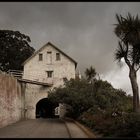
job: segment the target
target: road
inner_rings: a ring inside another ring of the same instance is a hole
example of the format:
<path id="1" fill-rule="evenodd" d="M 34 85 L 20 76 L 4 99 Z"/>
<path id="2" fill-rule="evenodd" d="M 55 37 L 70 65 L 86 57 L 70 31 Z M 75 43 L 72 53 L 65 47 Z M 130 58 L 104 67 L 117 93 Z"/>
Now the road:
<path id="1" fill-rule="evenodd" d="M 53 119 L 49 118 L 51 119 L 40 119 L 26 120 L 20 121 L 16 123 L 10 125 L 2 128 L 0 128 L 0 138 L 88 138 L 87 134 L 74 123 L 70 121 L 65 121 L 57 118 Z"/>

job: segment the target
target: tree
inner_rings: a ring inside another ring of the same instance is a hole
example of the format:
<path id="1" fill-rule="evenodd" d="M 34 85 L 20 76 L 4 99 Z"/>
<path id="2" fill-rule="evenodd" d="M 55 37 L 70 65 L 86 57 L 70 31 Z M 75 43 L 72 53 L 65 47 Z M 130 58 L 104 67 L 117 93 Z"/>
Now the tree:
<path id="1" fill-rule="evenodd" d="M 56 88 L 55 89 L 50 91 L 48 95 L 48 99 L 53 103 L 57 104 L 58 103 L 64 103 L 70 106 L 71 106 L 71 110 L 69 110 L 69 117 L 77 118 L 83 114 L 85 112 L 86 112 L 91 109 L 95 111 L 92 113 L 96 114 L 96 111 L 107 112 L 109 112 L 109 114 L 126 112 L 127 111 L 131 109 L 131 104 L 130 102 L 131 98 L 127 96 L 125 92 L 121 90 L 115 89 L 111 84 L 106 81 L 98 80 L 95 81 L 94 85 L 89 83 L 87 80 L 83 79 L 71 79 L 66 82 L 64 87 L 60 87 Z"/>
<path id="2" fill-rule="evenodd" d="M 33 50 L 35 49 L 28 44 L 31 42 L 31 41 L 29 36 L 22 34 L 18 31 L 6 30 L 0 30 L 0 70 L 4 71 L 8 71 L 9 69 L 18 70 L 22 70 L 23 67 L 21 65 L 26 59 L 32 55 L 35 50 Z"/>
<path id="3" fill-rule="evenodd" d="M 96 73 L 95 69 L 91 66 L 88 70 L 88 67 L 85 72 L 85 74 L 87 78 L 88 81 L 92 83 L 93 82 L 93 78 L 95 78 L 96 74 Z"/>
<path id="4" fill-rule="evenodd" d="M 114 31 L 116 35 L 119 39 L 118 47 L 116 50 L 115 55 L 115 59 L 118 60 L 119 63 L 122 59 L 123 58 L 129 69 L 129 76 L 132 88 L 133 94 L 133 111 L 136 112 L 140 112 L 139 96 L 139 92 L 137 80 L 137 71 L 139 70 L 140 66 L 140 20 L 137 14 L 136 18 L 129 13 L 128 14 L 125 18 L 120 15 L 116 14 L 116 18 L 118 23 L 114 25 L 116 26 Z"/>
<path id="5" fill-rule="evenodd" d="M 94 101 L 95 100 L 90 98 L 92 97 L 90 96 L 92 91 L 91 90 L 91 84 L 88 83 L 87 80 L 83 79 L 71 79 L 65 83 L 65 87 L 60 87 L 53 89 L 55 90 L 50 91 L 48 97 L 51 102 L 56 103 L 64 103 L 70 106 L 71 106 L 71 110 L 69 110 L 69 116 L 76 118 L 80 116 L 82 112 L 86 111 L 87 109 L 91 107 Z"/>

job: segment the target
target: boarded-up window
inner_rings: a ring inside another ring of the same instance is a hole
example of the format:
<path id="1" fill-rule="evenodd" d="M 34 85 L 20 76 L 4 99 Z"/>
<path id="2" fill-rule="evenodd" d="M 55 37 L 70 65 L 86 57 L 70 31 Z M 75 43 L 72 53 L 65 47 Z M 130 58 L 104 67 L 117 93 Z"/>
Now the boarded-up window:
<path id="1" fill-rule="evenodd" d="M 43 59 L 43 54 L 41 52 L 39 55 L 39 61 L 42 61 Z"/>
<path id="2" fill-rule="evenodd" d="M 60 59 L 60 53 L 56 53 L 56 60 L 59 61 Z"/>
<path id="3" fill-rule="evenodd" d="M 52 62 L 52 52 L 47 52 L 47 64 L 51 64 Z"/>

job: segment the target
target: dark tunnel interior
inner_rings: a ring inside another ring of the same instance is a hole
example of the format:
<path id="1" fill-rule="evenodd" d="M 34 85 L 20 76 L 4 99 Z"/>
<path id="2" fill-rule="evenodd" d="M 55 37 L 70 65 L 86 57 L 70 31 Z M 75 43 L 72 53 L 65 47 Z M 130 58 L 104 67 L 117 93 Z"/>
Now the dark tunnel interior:
<path id="1" fill-rule="evenodd" d="M 53 104 L 51 101 L 50 102 L 48 98 L 44 98 L 40 100 L 36 105 L 36 118 L 55 118 L 56 117 L 55 114 L 55 108 L 60 105 L 56 104 Z"/>

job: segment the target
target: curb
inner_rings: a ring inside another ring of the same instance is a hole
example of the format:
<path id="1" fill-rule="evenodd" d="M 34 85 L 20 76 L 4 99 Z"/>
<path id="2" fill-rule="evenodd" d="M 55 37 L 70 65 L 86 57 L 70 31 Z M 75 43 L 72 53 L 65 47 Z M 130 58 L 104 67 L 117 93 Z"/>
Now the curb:
<path id="1" fill-rule="evenodd" d="M 91 133 L 91 130 L 78 122 L 74 120 L 75 124 L 77 124 L 77 126 L 81 128 L 88 136 L 90 138 L 96 138 L 96 137 L 93 133 L 92 131 Z"/>
<path id="2" fill-rule="evenodd" d="M 70 138 L 72 138 L 71 134 L 66 123 L 64 119 L 61 118 L 61 119 L 64 123 L 66 127 L 69 137 Z"/>
<path id="3" fill-rule="evenodd" d="M 70 118 L 66 118 L 63 120 L 66 120 L 73 121 L 81 130 L 85 132 L 89 139 L 90 138 L 96 138 L 96 137 L 90 129 L 76 121 Z"/>

